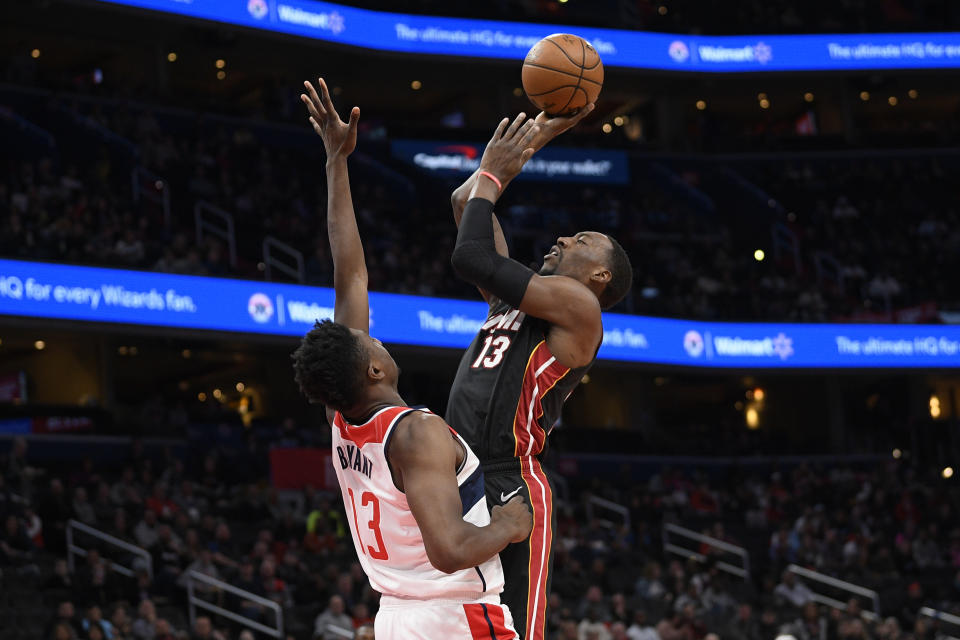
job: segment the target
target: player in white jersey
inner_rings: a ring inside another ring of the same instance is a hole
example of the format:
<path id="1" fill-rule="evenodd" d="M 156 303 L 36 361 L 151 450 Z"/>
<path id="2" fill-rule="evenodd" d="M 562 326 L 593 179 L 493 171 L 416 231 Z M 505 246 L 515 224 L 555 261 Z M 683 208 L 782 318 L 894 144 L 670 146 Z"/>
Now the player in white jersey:
<path id="1" fill-rule="evenodd" d="M 530 511 L 521 498 L 487 512 L 483 478 L 476 456 L 450 426 L 432 412 L 408 408 L 397 391 L 399 369 L 381 342 L 370 336 L 366 265 L 351 200 L 346 158 L 355 148 L 359 109 L 354 106 L 347 124 L 335 112 L 323 79 L 319 80 L 320 95 L 311 83 L 305 83 L 308 95 L 301 96 L 327 151 L 328 206 L 327 229 L 334 263 L 335 319 L 316 323 L 293 355 L 296 380 L 309 401 L 324 404 L 333 433 L 334 461 L 357 554 L 373 588 L 383 594 L 374 629 L 378 640 L 511 640 L 517 637 L 508 608 L 499 602 L 504 577 L 497 553 L 508 544 L 526 539 L 533 525 Z"/>

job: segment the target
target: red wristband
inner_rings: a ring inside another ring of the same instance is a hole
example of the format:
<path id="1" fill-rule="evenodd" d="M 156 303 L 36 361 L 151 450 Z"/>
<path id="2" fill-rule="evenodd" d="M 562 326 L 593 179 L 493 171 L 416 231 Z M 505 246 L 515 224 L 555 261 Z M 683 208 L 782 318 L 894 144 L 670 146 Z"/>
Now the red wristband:
<path id="1" fill-rule="evenodd" d="M 496 176 L 491 173 L 487 171 L 482 171 L 478 174 L 481 176 L 485 176 L 494 182 L 498 188 L 499 191 L 502 191 L 503 187 L 502 183 Z"/>

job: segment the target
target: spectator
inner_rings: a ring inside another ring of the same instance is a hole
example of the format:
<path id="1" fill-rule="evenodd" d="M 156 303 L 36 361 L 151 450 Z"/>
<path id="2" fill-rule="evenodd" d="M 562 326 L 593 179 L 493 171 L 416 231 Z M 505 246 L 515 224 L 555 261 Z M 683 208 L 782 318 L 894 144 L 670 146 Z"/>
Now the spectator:
<path id="1" fill-rule="evenodd" d="M 154 640 L 174 640 L 175 636 L 175 632 L 168 621 L 164 619 L 158 619 L 156 623 L 156 635 L 154 636 Z"/>
<path id="2" fill-rule="evenodd" d="M 919 569 L 938 568 L 943 566 L 942 554 L 937 544 L 929 535 L 926 529 L 920 529 L 912 546 L 914 562 Z"/>
<path id="3" fill-rule="evenodd" d="M 374 640 L 375 636 L 374 627 L 372 624 L 367 624 L 358 628 L 355 632 L 354 636 L 354 640 Z"/>
<path id="4" fill-rule="evenodd" d="M 167 486 L 160 482 L 155 483 L 151 497 L 147 499 L 146 505 L 148 509 L 154 513 L 159 520 L 166 521 L 172 520 L 179 509 L 179 506 L 167 496 Z"/>
<path id="5" fill-rule="evenodd" d="M 81 623 L 81 627 L 86 634 L 86 637 L 92 637 L 92 632 L 96 632 L 101 640 L 111 640 L 114 634 L 112 624 L 108 621 L 103 619 L 102 611 L 99 606 L 94 605 L 88 608 L 87 615 Z"/>
<path id="6" fill-rule="evenodd" d="M 0 566 L 27 568 L 33 560 L 34 546 L 27 535 L 24 527 L 16 516 L 8 515 L 4 522 L 4 528 L 0 535 Z"/>
<path id="7" fill-rule="evenodd" d="M 49 636 L 56 635 L 56 626 L 63 625 L 70 629 L 72 638 L 77 638 L 77 633 L 81 628 L 79 623 L 76 619 L 75 607 L 71 601 L 63 601 L 58 604 L 55 616 L 50 624 L 49 631 L 44 635 Z"/>
<path id="8" fill-rule="evenodd" d="M 190 640 L 226 640 L 225 636 L 220 632 L 215 630 L 209 617 L 201 616 L 196 619 L 192 635 L 190 636 Z"/>
<path id="9" fill-rule="evenodd" d="M 129 615 L 127 606 L 123 603 L 116 605 L 111 616 L 110 620 L 114 633 L 115 640 L 134 640 L 132 632 L 132 621 Z"/>
<path id="10" fill-rule="evenodd" d="M 111 599 L 113 583 L 111 571 L 96 549 L 90 549 L 87 553 L 86 564 L 77 574 L 75 582 L 77 597 L 86 603 L 106 602 Z"/>
<path id="11" fill-rule="evenodd" d="M 355 629 L 368 625 L 373 625 L 375 619 L 370 614 L 368 606 L 363 602 L 358 602 L 354 607 L 352 611 L 352 617 L 353 625 Z"/>
<path id="12" fill-rule="evenodd" d="M 314 625 L 313 640 L 339 640 L 353 633 L 353 623 L 350 617 L 346 615 L 344 602 L 342 596 L 335 595 L 330 598 L 327 609 L 317 616 Z"/>
<path id="13" fill-rule="evenodd" d="M 213 561 L 212 554 L 209 549 L 205 549 L 201 553 L 185 570 L 178 580 L 179 586 L 186 587 L 186 576 L 193 572 L 215 579 L 220 579 L 220 574 L 216 565 Z M 194 587 L 199 593 L 211 596 L 219 591 L 218 587 L 202 582 L 197 582 Z"/>
<path id="14" fill-rule="evenodd" d="M 86 489 L 82 487 L 75 488 L 72 506 L 73 517 L 85 524 L 93 526 L 97 523 L 95 512 L 92 504 L 88 501 Z"/>
<path id="15" fill-rule="evenodd" d="M 631 640 L 660 640 L 659 636 L 655 628 L 649 625 L 647 621 L 647 612 L 643 609 L 637 609 L 634 613 L 633 622 L 626 631 L 626 636 Z"/>
<path id="16" fill-rule="evenodd" d="M 63 551 L 66 537 L 66 523 L 72 516 L 72 510 L 62 482 L 59 478 L 51 478 L 48 490 L 42 495 L 38 508 L 38 514 L 43 522 L 47 533 L 47 542 L 51 551 Z"/>
<path id="17" fill-rule="evenodd" d="M 728 637 L 732 640 L 761 640 L 760 629 L 752 608 L 750 604 L 746 603 L 741 603 L 737 608 L 736 612 L 733 618 L 726 627 L 726 632 L 721 636 Z"/>
<path id="18" fill-rule="evenodd" d="M 143 599 L 138 608 L 138 615 L 132 626 L 132 635 L 137 640 L 155 640 L 158 634 L 158 620 L 154 603 L 148 599 Z"/>
<path id="19" fill-rule="evenodd" d="M 151 510 L 146 510 L 143 515 L 143 518 L 137 525 L 134 530 L 134 535 L 138 545 L 143 548 L 149 550 L 153 548 L 159 541 L 159 533 L 157 523 L 157 516 L 155 512 Z"/>
<path id="20" fill-rule="evenodd" d="M 72 626 L 63 622 L 56 622 L 52 627 L 51 631 L 46 637 L 50 640 L 77 640 L 77 636 L 76 632 Z"/>
<path id="21" fill-rule="evenodd" d="M 578 630 L 578 640 L 611 640 L 611 637 L 605 625 L 599 622 L 591 622 L 585 618 L 580 624 Z"/>
<path id="22" fill-rule="evenodd" d="M 782 575 L 781 583 L 777 585 L 774 591 L 774 595 L 780 606 L 789 606 L 799 610 L 810 601 L 813 595 L 812 591 L 796 578 L 794 574 L 785 570 Z"/>
<path id="23" fill-rule="evenodd" d="M 694 632 L 689 620 L 683 612 L 674 610 L 672 614 L 663 618 L 657 626 L 657 633 L 661 640 L 693 640 L 694 636 Z"/>
<path id="24" fill-rule="evenodd" d="M 42 584 L 42 589 L 47 590 L 71 590 L 73 587 L 73 578 L 69 571 L 67 561 L 63 559 L 57 559 L 54 565 L 53 574 Z"/>

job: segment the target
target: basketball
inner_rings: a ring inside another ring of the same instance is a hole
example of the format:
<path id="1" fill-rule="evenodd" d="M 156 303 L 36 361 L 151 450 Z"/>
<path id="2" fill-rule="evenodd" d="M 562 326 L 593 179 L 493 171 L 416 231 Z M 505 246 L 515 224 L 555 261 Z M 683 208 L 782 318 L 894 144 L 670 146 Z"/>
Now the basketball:
<path id="1" fill-rule="evenodd" d="M 524 91 L 534 105 L 551 116 L 571 115 L 586 105 L 596 100 L 602 87 L 604 74 L 602 62 L 599 55 L 593 46 L 581 37 L 570 34 L 553 34 L 542 39 L 531 48 L 526 57 L 522 69 L 522 82 Z"/>

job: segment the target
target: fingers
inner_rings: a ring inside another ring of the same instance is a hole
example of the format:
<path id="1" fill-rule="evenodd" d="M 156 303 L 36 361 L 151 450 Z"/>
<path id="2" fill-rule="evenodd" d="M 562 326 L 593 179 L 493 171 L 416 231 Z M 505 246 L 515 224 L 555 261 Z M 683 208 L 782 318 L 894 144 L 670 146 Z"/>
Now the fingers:
<path id="1" fill-rule="evenodd" d="M 349 128 L 352 130 L 356 130 L 360 115 L 360 110 L 358 106 L 354 106 L 351 111 L 349 117 Z"/>
<path id="2" fill-rule="evenodd" d="M 509 127 L 503 135 L 504 139 L 508 140 L 512 139 L 517 132 L 520 128 L 526 118 L 526 114 L 524 112 L 520 112 L 516 117 Z"/>
<path id="3" fill-rule="evenodd" d="M 518 145 L 522 148 L 531 147 L 533 141 L 539 132 L 539 126 L 532 120 L 527 120 L 520 132 Z"/>
<path id="4" fill-rule="evenodd" d="M 509 504 L 514 502 L 518 502 L 522 504 L 525 502 L 524 497 L 518 494 L 510 498 L 506 504 Z"/>
<path id="5" fill-rule="evenodd" d="M 319 86 L 320 84 L 322 105 L 325 110 L 330 113 L 336 113 L 326 83 L 322 77 L 317 79 Z"/>
<path id="6" fill-rule="evenodd" d="M 320 125 L 314 117 L 310 115 L 309 120 L 313 128 L 318 135 L 322 134 L 322 129 Z"/>
<path id="7" fill-rule="evenodd" d="M 578 113 L 572 118 L 572 122 L 575 124 L 583 119 L 592 112 L 595 108 L 595 103 L 590 103 L 580 109 Z"/>
<path id="8" fill-rule="evenodd" d="M 492 140 L 496 141 L 501 138 L 506 127 L 509 122 L 509 118 L 503 118 L 498 125 L 494 133 Z"/>
<path id="9" fill-rule="evenodd" d="M 304 84 L 307 89 L 309 97 L 308 110 L 311 105 L 316 113 L 311 113 L 317 118 L 326 117 L 327 113 L 322 104 L 312 83 L 305 81 Z M 302 99 L 305 98 L 302 94 Z"/>
<path id="10" fill-rule="evenodd" d="M 313 102 L 305 95 L 301 93 L 301 100 L 307 108 L 310 120 L 313 121 L 319 121 L 325 118 L 321 116 Z"/>

